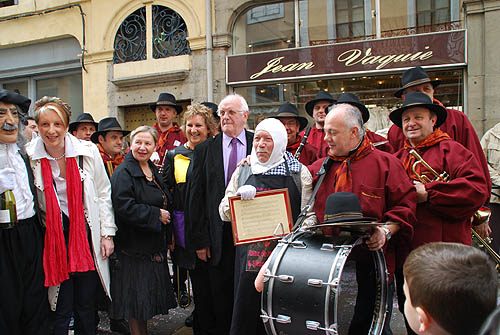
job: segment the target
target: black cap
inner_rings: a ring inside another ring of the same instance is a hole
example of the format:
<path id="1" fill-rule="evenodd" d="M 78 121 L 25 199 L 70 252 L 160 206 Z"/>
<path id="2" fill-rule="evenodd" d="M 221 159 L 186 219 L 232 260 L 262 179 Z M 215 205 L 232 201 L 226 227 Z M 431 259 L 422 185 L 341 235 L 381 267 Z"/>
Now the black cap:
<path id="1" fill-rule="evenodd" d="M 127 135 L 131 132 L 127 130 L 123 130 L 117 119 L 114 117 L 108 117 L 99 121 L 98 126 L 98 130 L 94 133 L 91 136 L 91 141 L 95 143 L 99 143 L 98 139 L 99 135 L 103 135 L 107 132 L 112 131 L 117 131 L 122 132 L 123 136 Z"/>
<path id="2" fill-rule="evenodd" d="M 71 133 L 77 129 L 79 124 L 85 123 L 89 123 L 94 125 L 97 130 L 98 124 L 98 123 L 94 121 L 94 120 L 91 114 L 87 113 L 83 113 L 79 115 L 78 116 L 76 120 L 76 121 L 70 123 L 69 126 L 69 132 Z"/>
<path id="3" fill-rule="evenodd" d="M 280 105 L 277 115 L 270 117 L 279 119 L 282 118 L 295 118 L 299 123 L 300 127 L 299 131 L 302 131 L 308 124 L 308 120 L 304 117 L 299 115 L 299 113 L 298 108 L 294 105 L 290 103 L 287 102 L 287 103 Z"/>
<path id="4" fill-rule="evenodd" d="M 400 128 L 402 128 L 402 113 L 406 110 L 416 107 L 421 107 L 426 108 L 432 112 L 436 113 L 437 117 L 435 128 L 436 128 L 443 124 L 447 117 L 447 110 L 439 104 L 434 104 L 429 96 L 423 93 L 419 92 L 411 92 L 406 95 L 402 107 L 394 110 L 389 114 L 389 117 L 394 124 Z"/>
<path id="5" fill-rule="evenodd" d="M 359 99 L 354 93 L 346 92 L 342 93 L 335 104 L 340 104 L 344 103 L 349 104 L 358 108 L 360 111 L 362 115 L 363 123 L 365 123 L 369 120 L 370 116 L 369 110 L 367 109 L 365 105 L 361 104 L 360 100 Z"/>
<path id="6" fill-rule="evenodd" d="M 155 111 L 157 106 L 161 106 L 161 105 L 174 107 L 177 113 L 180 114 L 183 110 L 182 106 L 178 105 L 176 101 L 175 96 L 169 93 L 161 93 L 158 98 L 157 102 L 153 104 L 150 105 L 150 107 L 154 113 Z"/>
<path id="7" fill-rule="evenodd" d="M 316 95 L 314 99 L 306 103 L 305 108 L 306 112 L 312 117 L 313 116 L 313 112 L 314 106 L 317 102 L 322 101 L 327 101 L 331 103 L 335 103 L 336 101 L 332 96 L 332 95 L 325 91 L 319 91 Z"/>
<path id="8" fill-rule="evenodd" d="M 424 69 L 420 66 L 412 68 L 405 71 L 402 76 L 402 87 L 397 91 L 393 94 L 400 99 L 404 91 L 404 90 L 410 87 L 426 83 L 431 83 L 434 89 L 440 84 L 440 80 L 431 80 Z"/>
<path id="9" fill-rule="evenodd" d="M 15 92 L 6 90 L 4 89 L 0 89 L 0 101 L 7 103 L 13 104 L 18 106 L 21 110 L 24 115 L 27 115 L 31 102 L 31 100 Z"/>

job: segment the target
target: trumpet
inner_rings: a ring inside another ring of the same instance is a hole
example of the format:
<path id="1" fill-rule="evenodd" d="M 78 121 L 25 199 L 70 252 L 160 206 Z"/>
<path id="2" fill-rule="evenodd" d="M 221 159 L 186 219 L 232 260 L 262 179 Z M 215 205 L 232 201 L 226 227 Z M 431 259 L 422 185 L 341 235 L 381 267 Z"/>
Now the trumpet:
<path id="1" fill-rule="evenodd" d="M 435 170 L 419 155 L 415 149 L 413 149 L 408 152 L 416 159 L 412 166 L 412 170 L 419 180 L 424 184 L 428 183 L 432 181 L 436 181 L 449 182 L 449 175 L 445 170 L 440 174 Z M 416 166 L 419 164 L 422 165 L 434 175 L 434 179 L 431 179 L 427 176 L 423 174 L 419 174 L 416 170 Z"/>
<path id="2" fill-rule="evenodd" d="M 412 170 L 418 179 L 424 184 L 434 181 L 449 182 L 449 175 L 445 170 L 440 174 L 435 170 L 413 149 L 408 152 L 416 159 L 412 166 Z M 500 271 L 500 255 L 490 246 L 492 239 L 488 237 L 484 239 L 472 228 L 471 230 L 473 239 L 476 239 L 478 248 L 480 249 L 484 248 L 484 251 L 492 257 L 496 264 L 497 271 Z M 474 225 L 478 225 L 487 222 L 491 214 L 490 208 L 482 207 L 473 215 Z M 418 164 L 422 165 L 434 175 L 434 179 L 431 179 L 427 176 L 423 174 L 419 174 L 415 169 Z"/>

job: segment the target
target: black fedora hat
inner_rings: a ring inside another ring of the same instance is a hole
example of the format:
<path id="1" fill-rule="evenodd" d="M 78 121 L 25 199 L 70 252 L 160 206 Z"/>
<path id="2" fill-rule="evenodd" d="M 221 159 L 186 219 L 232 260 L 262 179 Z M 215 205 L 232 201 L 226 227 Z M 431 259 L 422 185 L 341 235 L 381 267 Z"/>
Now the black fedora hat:
<path id="1" fill-rule="evenodd" d="M 378 219 L 363 216 L 360 202 L 356 194 L 347 192 L 337 192 L 329 195 L 326 202 L 325 208 L 324 221 L 322 225 L 335 223 L 358 222 L 371 222 L 378 221 Z"/>
<path id="2" fill-rule="evenodd" d="M 0 89 L 0 101 L 7 103 L 13 104 L 18 106 L 21 110 L 24 115 L 27 115 L 31 102 L 31 100 L 15 92 L 6 90 L 4 89 Z"/>
<path id="3" fill-rule="evenodd" d="M 122 128 L 118 121 L 115 117 L 108 117 L 99 121 L 97 131 L 91 135 L 91 141 L 95 143 L 99 143 L 98 138 L 99 135 L 103 135 L 107 132 L 112 131 L 117 131 L 122 132 L 123 136 L 129 135 L 130 131 L 122 129 Z"/>
<path id="4" fill-rule="evenodd" d="M 364 123 L 365 123 L 369 120 L 370 116 L 370 115 L 369 111 L 365 105 L 361 104 L 361 103 L 358 97 L 354 93 L 347 92 L 343 93 L 342 93 L 335 104 L 340 104 L 344 103 L 349 104 L 356 107 L 360 110 L 362 116 L 363 122 Z"/>
<path id="5" fill-rule="evenodd" d="M 212 102 L 203 102 L 199 103 L 211 109 L 213 115 L 216 120 L 220 119 L 219 115 L 218 114 L 218 105 Z"/>
<path id="6" fill-rule="evenodd" d="M 78 116 L 76 120 L 76 121 L 70 123 L 69 126 L 69 132 L 71 133 L 77 129 L 78 125 L 84 123 L 88 123 L 93 124 L 96 128 L 97 130 L 98 124 L 98 123 L 94 121 L 94 120 L 91 114 L 87 113 L 83 113 L 79 115 Z"/>
<path id="7" fill-rule="evenodd" d="M 171 106 L 175 108 L 178 114 L 180 114 L 183 110 L 182 106 L 178 105 L 176 101 L 175 96 L 169 93 L 161 93 L 158 98 L 157 102 L 153 104 L 150 105 L 150 107 L 154 113 L 156 108 L 156 107 L 162 105 L 167 106 Z"/>
<path id="8" fill-rule="evenodd" d="M 440 80 L 431 80 L 424 69 L 419 66 L 412 68 L 405 71 L 402 76 L 402 87 L 393 94 L 400 99 L 404 91 L 404 90 L 410 87 L 426 83 L 431 83 L 434 89 L 440 84 Z"/>
<path id="9" fill-rule="evenodd" d="M 394 110 L 389 114 L 389 117 L 394 124 L 400 128 L 402 128 L 402 113 L 406 110 L 416 107 L 421 107 L 426 108 L 437 115 L 437 120 L 435 126 L 437 128 L 446 121 L 447 115 L 447 110 L 439 104 L 434 104 L 428 95 L 420 92 L 409 92 L 405 97 L 402 107 Z"/>
<path id="10" fill-rule="evenodd" d="M 308 120 L 304 117 L 299 115 L 299 113 L 298 108 L 294 105 L 290 103 L 287 102 L 287 103 L 280 105 L 277 115 L 270 117 L 279 119 L 282 118 L 295 118 L 299 123 L 300 127 L 299 131 L 302 131 L 308 124 Z"/>
<path id="11" fill-rule="evenodd" d="M 316 95 L 314 99 L 306 103 L 305 108 L 306 112 L 312 117 L 313 116 L 313 112 L 314 106 L 317 102 L 322 101 L 327 101 L 331 103 L 335 103 L 336 101 L 332 96 L 331 94 L 325 91 L 321 90 Z"/>

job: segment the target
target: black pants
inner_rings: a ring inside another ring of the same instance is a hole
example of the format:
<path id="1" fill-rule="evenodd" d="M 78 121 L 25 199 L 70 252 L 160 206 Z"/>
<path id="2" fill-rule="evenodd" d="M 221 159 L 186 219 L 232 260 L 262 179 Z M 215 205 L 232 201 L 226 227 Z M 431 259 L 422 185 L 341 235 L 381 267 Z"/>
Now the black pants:
<path id="1" fill-rule="evenodd" d="M 376 300 L 376 292 L 377 292 L 375 271 L 373 259 L 370 254 L 365 257 L 363 259 L 356 261 L 356 278 L 358 286 L 358 293 L 357 295 L 353 318 L 350 325 L 348 333 L 352 335 L 368 334 L 373 318 Z M 382 333 L 384 335 L 392 335 L 392 332 L 390 328 L 390 320 L 392 315 L 393 299 L 393 284 L 390 284 L 388 288 L 388 294 L 386 320 Z"/>
<path id="2" fill-rule="evenodd" d="M 9 229 L 0 229 L 0 334 L 19 335 L 31 335 L 48 334 L 48 318 L 49 308 L 47 290 L 44 286 L 43 257 L 43 243 L 42 230 L 35 216 L 34 217 L 26 220 L 21 220 L 16 227 Z"/>
<path id="3" fill-rule="evenodd" d="M 232 233 L 230 224 L 225 223 L 223 232 L 222 255 L 219 264 L 215 265 L 210 265 L 198 259 L 194 270 L 189 273 L 192 281 L 194 301 L 196 307 L 194 315 L 194 335 L 225 335 L 229 334 L 231 324 L 233 301 L 234 267 L 234 250 Z"/>
<path id="4" fill-rule="evenodd" d="M 56 311 L 52 313 L 52 317 L 54 329 L 54 335 L 67 335 L 69 322 L 72 315 L 74 312 L 75 324 L 75 334 L 88 335 L 95 334 L 96 328 L 96 322 L 95 318 L 96 312 L 96 291 L 99 280 L 96 271 L 89 271 L 72 275 L 60 285 L 60 290 L 58 295 Z"/>
<path id="5" fill-rule="evenodd" d="M 406 299 L 403 288 L 404 282 L 403 268 L 397 268 L 395 271 L 394 280 L 396 284 L 396 289 L 399 308 L 399 310 L 403 315 L 407 332 L 408 335 L 416 335 L 416 334 L 411 328 L 408 323 L 408 322 L 404 313 L 404 306 Z"/>

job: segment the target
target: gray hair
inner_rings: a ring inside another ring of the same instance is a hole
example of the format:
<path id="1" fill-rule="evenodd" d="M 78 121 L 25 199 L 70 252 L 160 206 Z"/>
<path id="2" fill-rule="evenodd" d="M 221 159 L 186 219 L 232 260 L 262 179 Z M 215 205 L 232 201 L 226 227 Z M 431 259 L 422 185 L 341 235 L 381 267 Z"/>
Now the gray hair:
<path id="1" fill-rule="evenodd" d="M 328 112 L 334 109 L 341 109 L 344 111 L 345 115 L 344 121 L 346 126 L 350 129 L 354 127 L 357 127 L 359 131 L 357 136 L 361 139 L 366 133 L 362 117 L 360 110 L 356 107 L 350 104 L 346 103 L 341 103 L 343 104 L 338 104 L 332 105 L 328 108 Z"/>
<path id="2" fill-rule="evenodd" d="M 152 127 L 151 126 L 143 125 L 144 126 L 140 126 L 131 132 L 130 139 L 131 139 L 131 143 L 133 142 L 134 138 L 138 133 L 147 132 L 152 135 L 155 144 L 157 143 L 158 139 L 158 134 L 156 130 Z"/>
<path id="3" fill-rule="evenodd" d="M 219 106 L 225 101 L 231 99 L 236 98 L 240 101 L 241 105 L 241 109 L 240 113 L 243 113 L 250 110 L 247 103 L 245 99 L 240 95 L 236 93 L 232 93 L 223 98 L 219 104 Z"/>

